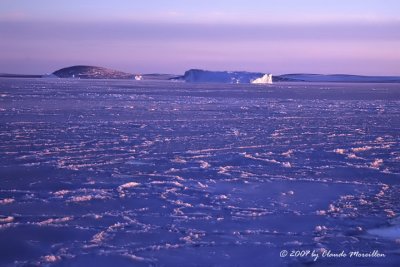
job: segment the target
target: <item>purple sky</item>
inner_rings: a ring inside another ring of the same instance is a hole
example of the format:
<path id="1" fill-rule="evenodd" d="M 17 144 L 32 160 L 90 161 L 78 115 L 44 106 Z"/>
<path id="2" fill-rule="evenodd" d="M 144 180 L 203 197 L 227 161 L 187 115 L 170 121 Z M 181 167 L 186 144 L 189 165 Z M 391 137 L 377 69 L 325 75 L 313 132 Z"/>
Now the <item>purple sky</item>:
<path id="1" fill-rule="evenodd" d="M 400 75 L 400 1 L 357 0 L 347 1 L 335 0 L 271 1 L 209 0 L 200 1 L 184 0 L 159 1 L 151 0 L 141 2 L 122 0 L 113 2 L 101 1 L 1 0 L 0 5 L 0 73 L 48 73 L 63 67 L 79 64 L 102 66 L 135 73 L 182 73 L 189 68 L 201 68 L 215 70 L 240 70 L 270 72 L 275 74 L 288 73 L 344 73 L 378 75 Z"/>

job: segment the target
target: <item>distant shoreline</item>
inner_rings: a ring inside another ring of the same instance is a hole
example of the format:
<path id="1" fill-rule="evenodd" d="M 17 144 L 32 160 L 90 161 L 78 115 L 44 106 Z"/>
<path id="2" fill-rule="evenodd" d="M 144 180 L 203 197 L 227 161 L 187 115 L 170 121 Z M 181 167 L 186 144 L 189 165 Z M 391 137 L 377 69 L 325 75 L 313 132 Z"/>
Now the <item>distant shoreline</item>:
<path id="1" fill-rule="evenodd" d="M 247 84 L 251 83 L 256 79 L 260 78 L 267 73 L 258 72 L 236 71 L 213 71 L 198 69 L 191 69 L 187 71 L 182 75 L 164 74 L 136 74 L 128 73 L 102 67 L 81 65 L 77 65 L 60 69 L 50 74 L 41 75 L 25 74 L 18 74 L 0 73 L 0 78 L 58 78 L 63 79 L 67 78 L 74 79 L 112 79 L 135 80 L 180 81 L 194 83 L 209 83 L 238 84 Z M 345 74 L 321 74 L 299 73 L 294 74 L 272 75 L 272 82 L 318 82 L 341 83 L 400 83 L 400 76 L 373 76 Z"/>

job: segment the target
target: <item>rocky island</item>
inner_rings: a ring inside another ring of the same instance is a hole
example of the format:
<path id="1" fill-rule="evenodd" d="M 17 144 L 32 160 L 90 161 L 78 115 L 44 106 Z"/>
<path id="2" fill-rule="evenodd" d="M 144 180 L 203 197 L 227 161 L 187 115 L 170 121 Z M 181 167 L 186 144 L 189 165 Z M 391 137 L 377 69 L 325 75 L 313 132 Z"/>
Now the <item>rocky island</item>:
<path id="1" fill-rule="evenodd" d="M 72 66 L 60 69 L 52 73 L 57 77 L 62 78 L 71 78 L 92 79 L 135 79 L 135 75 L 133 74 L 123 72 L 111 69 L 101 67 L 81 65 Z"/>

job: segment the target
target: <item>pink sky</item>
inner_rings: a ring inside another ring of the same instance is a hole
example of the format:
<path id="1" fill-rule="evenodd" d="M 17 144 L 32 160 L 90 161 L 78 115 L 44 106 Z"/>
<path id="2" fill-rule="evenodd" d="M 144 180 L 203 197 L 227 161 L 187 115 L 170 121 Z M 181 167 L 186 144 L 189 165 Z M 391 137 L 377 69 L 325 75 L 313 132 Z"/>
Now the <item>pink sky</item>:
<path id="1" fill-rule="evenodd" d="M 382 1 L 366 0 L 362 1 L 356 0 L 346 5 L 329 0 L 322 5 L 314 0 L 304 0 L 302 5 L 296 4 L 290 5 L 277 1 L 253 1 L 260 6 L 237 0 L 231 1 L 222 0 L 215 5 L 209 0 L 195 7 L 176 0 L 166 5 L 154 0 L 149 3 L 134 4 L 130 1 L 122 1 L 112 5 L 104 1 L 93 2 L 85 1 L 69 1 L 61 4 L 46 0 L 30 1 L 5 1 L 0 4 L 0 73 L 49 73 L 63 67 L 79 64 L 103 66 L 136 73 L 172 73 L 179 74 L 190 68 L 201 68 L 215 70 L 240 70 L 270 72 L 275 74 L 290 73 L 345 73 L 375 75 L 400 75 L 400 20 L 396 18 L 400 7 L 395 1 Z"/>

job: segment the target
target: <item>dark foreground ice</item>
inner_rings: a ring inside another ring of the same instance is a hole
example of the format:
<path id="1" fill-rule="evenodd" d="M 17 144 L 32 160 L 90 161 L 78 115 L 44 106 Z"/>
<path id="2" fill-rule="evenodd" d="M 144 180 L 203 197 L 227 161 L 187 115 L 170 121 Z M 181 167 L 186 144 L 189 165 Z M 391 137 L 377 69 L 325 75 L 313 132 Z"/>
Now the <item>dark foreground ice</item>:
<path id="1" fill-rule="evenodd" d="M 55 266 L 388 266 L 400 266 L 399 200 L 400 196 L 400 84 L 278 84 L 270 86 L 193 84 L 158 82 L 68 80 L 50 79 L 0 79 L 0 266 L 50 265 Z M 307 250 L 319 257 L 311 257 Z"/>

